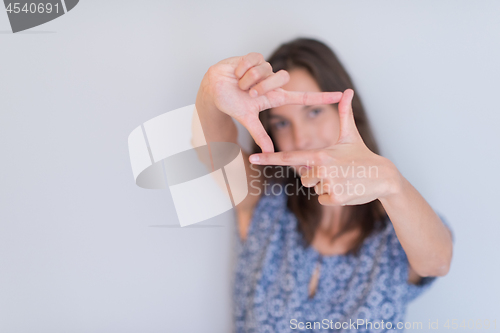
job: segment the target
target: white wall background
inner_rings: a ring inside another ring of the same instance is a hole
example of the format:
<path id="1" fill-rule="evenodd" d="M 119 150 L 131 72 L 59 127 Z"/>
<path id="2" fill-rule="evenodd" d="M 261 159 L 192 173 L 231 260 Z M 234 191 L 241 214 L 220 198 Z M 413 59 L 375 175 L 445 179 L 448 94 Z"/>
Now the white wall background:
<path id="1" fill-rule="evenodd" d="M 254 51 L 268 56 L 279 44 L 298 36 L 320 38 L 332 47 L 349 70 L 368 111 L 384 155 L 390 158 L 436 210 L 446 215 L 455 232 L 455 249 L 451 272 L 409 307 L 408 320 L 421 321 L 454 319 L 495 320 L 500 328 L 499 297 L 499 222 L 498 211 L 500 120 L 498 101 L 500 69 L 500 3 L 493 1 L 276 1 L 228 2 L 118 1 L 83 0 L 71 12 L 58 19 L 20 34 L 11 34 L 6 12 L 0 11 L 0 332 L 228 332 L 230 327 L 230 266 L 234 227 L 233 211 L 199 225 L 206 228 L 170 228 L 153 226 L 179 223 L 168 190 L 143 190 L 133 183 L 126 138 L 132 129 L 159 114 L 193 103 L 201 78 L 209 66 L 225 58 Z"/>

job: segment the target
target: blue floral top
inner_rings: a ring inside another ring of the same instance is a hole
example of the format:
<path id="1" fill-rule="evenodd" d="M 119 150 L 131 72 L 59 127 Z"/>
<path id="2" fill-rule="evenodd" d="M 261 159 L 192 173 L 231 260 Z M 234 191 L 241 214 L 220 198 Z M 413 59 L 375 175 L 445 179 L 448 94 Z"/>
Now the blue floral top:
<path id="1" fill-rule="evenodd" d="M 233 332 L 349 332 L 402 332 L 407 304 L 431 286 L 437 277 L 424 277 L 418 285 L 408 283 L 408 260 L 389 220 L 383 231 L 374 232 L 366 238 L 358 255 L 354 254 L 322 256 L 311 246 L 306 248 L 301 245 L 302 236 L 297 230 L 297 218 L 286 206 L 287 196 L 282 190 L 281 194 L 263 193 L 256 206 L 248 231 L 246 240 L 242 242 L 236 227 L 237 260 L 233 277 Z M 319 278 L 314 297 L 309 298 L 309 282 L 318 261 L 321 262 Z"/>

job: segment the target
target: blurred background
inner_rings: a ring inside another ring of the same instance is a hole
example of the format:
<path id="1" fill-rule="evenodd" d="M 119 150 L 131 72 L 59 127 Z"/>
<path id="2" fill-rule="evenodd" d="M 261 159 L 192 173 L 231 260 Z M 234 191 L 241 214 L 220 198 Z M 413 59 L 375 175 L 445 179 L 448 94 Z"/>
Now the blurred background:
<path id="1" fill-rule="evenodd" d="M 455 234 L 455 248 L 451 271 L 408 307 L 407 321 L 438 321 L 442 331 L 445 320 L 497 320 L 500 328 L 499 300 L 499 220 L 498 213 L 500 118 L 497 95 L 500 88 L 500 3 L 493 1 L 272 1 L 232 2 L 116 1 L 82 0 L 69 14 L 29 30 L 12 35 L 6 11 L 0 10 L 0 332 L 230 332 L 231 322 L 231 271 L 234 258 L 235 215 L 233 210 L 189 228 L 180 228 L 169 190 L 146 190 L 134 185 L 126 138 L 134 128 L 158 115 L 193 103 L 202 77 L 210 65 L 228 57 L 259 51 L 266 57 L 280 44 L 296 37 L 315 37 L 331 46 L 351 75 L 373 125 L 383 155 L 389 158 L 435 209 L 446 217 Z M 242 145 L 249 141 L 242 130 Z"/>

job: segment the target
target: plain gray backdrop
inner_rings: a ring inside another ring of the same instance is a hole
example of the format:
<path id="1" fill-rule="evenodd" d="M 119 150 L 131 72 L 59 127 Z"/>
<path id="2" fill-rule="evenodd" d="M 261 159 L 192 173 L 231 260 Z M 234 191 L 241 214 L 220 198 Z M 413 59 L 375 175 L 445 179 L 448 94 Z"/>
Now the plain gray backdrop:
<path id="1" fill-rule="evenodd" d="M 134 185 L 126 138 L 134 128 L 157 115 L 193 103 L 202 77 L 210 65 L 228 57 L 259 51 L 266 57 L 281 43 L 299 36 L 317 38 L 331 46 L 349 71 L 366 108 L 384 156 L 388 157 L 436 210 L 446 216 L 456 236 L 451 272 L 409 306 L 407 321 L 438 321 L 442 332 L 445 320 L 496 320 L 499 327 L 499 220 L 498 213 L 500 119 L 498 101 L 500 69 L 500 3 L 493 1 L 224 1 L 109 1 L 83 0 L 69 13 L 53 21 L 18 34 L 11 34 L 6 11 L 0 10 L 0 332 L 229 332 L 231 321 L 230 288 L 235 226 L 233 210 L 198 225 L 206 228 L 167 228 L 160 225 L 179 225 L 169 190 L 146 190 Z"/>

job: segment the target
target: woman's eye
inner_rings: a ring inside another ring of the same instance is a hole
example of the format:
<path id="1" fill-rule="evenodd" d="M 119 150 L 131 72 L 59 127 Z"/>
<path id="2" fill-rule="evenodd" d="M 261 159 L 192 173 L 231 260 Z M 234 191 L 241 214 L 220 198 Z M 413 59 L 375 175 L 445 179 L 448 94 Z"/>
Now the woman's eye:
<path id="1" fill-rule="evenodd" d="M 280 129 L 286 127 L 287 123 L 286 121 L 278 121 L 280 122 L 275 122 L 273 125 L 275 129 Z"/>
<path id="2" fill-rule="evenodd" d="M 316 109 L 312 109 L 309 113 L 310 117 L 314 117 L 318 115 L 318 114 L 322 112 L 322 109 L 320 108 L 314 108 Z"/>

